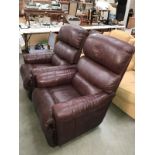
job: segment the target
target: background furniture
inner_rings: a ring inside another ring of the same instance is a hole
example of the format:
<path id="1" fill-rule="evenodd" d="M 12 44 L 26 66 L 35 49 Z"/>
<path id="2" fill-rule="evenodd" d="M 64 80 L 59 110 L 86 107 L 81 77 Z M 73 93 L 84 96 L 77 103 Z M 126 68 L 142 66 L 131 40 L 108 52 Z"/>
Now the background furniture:
<path id="1" fill-rule="evenodd" d="M 93 7 L 92 8 L 88 10 L 88 15 L 89 21 L 91 25 L 95 22 L 95 23 L 99 23 L 99 15 L 97 11 L 96 10 L 95 6 L 94 5 L 96 4 L 93 3 Z"/>
<path id="2" fill-rule="evenodd" d="M 59 31 L 61 27 L 60 25 L 56 25 L 58 26 L 42 27 L 36 29 L 36 28 L 21 29 L 20 27 L 19 31 L 22 36 L 23 34 L 23 37 L 25 41 L 25 50 L 28 54 L 28 42 L 31 36 L 31 35 L 36 34 L 43 34 L 51 32 L 59 32 Z M 98 30 L 103 32 L 105 31 L 109 31 L 113 29 L 123 29 L 124 31 L 125 26 L 123 25 L 104 25 L 102 26 L 80 26 L 83 28 L 87 30 Z"/>
<path id="3" fill-rule="evenodd" d="M 38 28 L 34 28 L 22 29 L 21 27 L 19 31 L 20 33 L 23 37 L 25 42 L 25 49 L 24 51 L 23 49 L 24 53 L 29 53 L 29 40 L 30 40 L 32 35 L 38 35 L 42 34 L 46 35 L 44 34 L 48 35 L 50 32 L 57 33 L 58 33 L 61 27 L 62 26 L 57 25 L 59 26 L 42 27 Z M 44 38 L 43 36 L 42 38 Z M 48 39 L 48 36 L 47 37 Z"/>
<path id="4" fill-rule="evenodd" d="M 41 9 L 43 10 L 36 9 L 26 8 L 24 9 L 26 18 L 29 23 L 29 26 L 31 26 L 30 23 L 30 16 L 35 16 L 33 15 L 38 16 L 47 16 L 51 18 L 51 20 L 52 20 L 55 21 L 53 20 L 60 22 L 61 18 L 64 24 L 64 14 L 65 16 L 64 11 L 60 10 L 46 10 L 48 9 L 45 10 Z"/>
<path id="5" fill-rule="evenodd" d="M 34 48 L 36 48 L 36 44 L 35 46 L 29 46 L 29 53 L 33 53 L 44 52 L 53 52 L 54 47 L 57 40 L 57 33 L 50 32 L 49 34 L 48 41 L 47 45 L 42 44 L 44 48 L 45 49 L 39 49 L 39 50 Z M 40 42 L 39 44 L 41 44 Z"/>
<path id="6" fill-rule="evenodd" d="M 77 11 L 76 16 L 80 18 L 81 22 L 80 25 L 90 25 L 90 23 L 89 10 L 93 7 L 93 3 L 89 2 L 78 2 L 78 7 Z"/>
<path id="7" fill-rule="evenodd" d="M 113 100 L 112 102 L 118 107 L 130 116 L 130 117 L 135 118 L 135 57 L 133 54 L 133 57 L 127 69 L 119 86 L 117 90 L 116 95 Z M 113 30 L 110 32 L 104 32 L 104 36 L 105 35 L 111 36 L 117 38 L 130 44 L 133 45 L 135 44 L 135 38 L 126 32 L 119 30 Z"/>
<path id="8" fill-rule="evenodd" d="M 25 4 L 25 0 L 19 0 L 19 16 L 22 16 L 20 17 L 24 16 L 24 10 Z"/>
<path id="9" fill-rule="evenodd" d="M 128 23 L 127 27 L 128 29 L 135 28 L 135 17 L 130 17 Z"/>
<path id="10" fill-rule="evenodd" d="M 86 12 L 84 15 L 84 13 L 80 15 L 76 15 L 78 18 L 79 16 L 80 21 L 80 25 L 83 26 L 84 25 L 88 25 L 89 24 L 88 15 Z"/>
<path id="11" fill-rule="evenodd" d="M 122 80 L 116 93 L 116 95 L 112 102 L 118 107 L 131 117 L 134 119 L 135 119 L 135 60 L 134 55 L 127 70 L 125 73 L 125 74 Z"/>
<path id="12" fill-rule="evenodd" d="M 19 0 L 19 16 L 24 16 L 25 14 L 24 10 L 27 4 L 31 2 L 30 1 L 32 2 L 31 0 Z M 33 2 L 34 3 L 47 4 L 51 4 L 51 0 L 33 0 Z"/>
<path id="13" fill-rule="evenodd" d="M 51 0 L 33 0 L 33 2 L 44 3 L 51 3 Z"/>
<path id="14" fill-rule="evenodd" d="M 77 7 L 78 5 L 77 1 L 70 1 L 69 10 L 69 15 L 71 15 L 75 16 L 77 11 Z"/>
<path id="15" fill-rule="evenodd" d="M 64 1 L 60 0 L 62 1 L 58 1 L 61 3 L 62 11 L 64 11 L 65 14 L 68 14 L 69 13 L 70 3 L 68 0 Z"/>
<path id="16" fill-rule="evenodd" d="M 110 10 L 99 10 L 99 23 L 103 23 L 108 25 L 109 19 Z M 107 12 L 107 18 L 104 17 L 104 13 L 105 15 Z"/>
<path id="17" fill-rule="evenodd" d="M 134 47 L 126 43 L 114 38 L 105 36 L 101 34 L 90 34 L 87 38 L 84 45 L 83 50 L 85 55 L 79 61 L 76 68 L 59 70 L 59 68 L 49 73 L 40 73 L 36 78 L 37 88 L 33 91 L 32 98 L 35 108 L 39 118 L 40 122 L 42 128 L 48 143 L 50 146 L 61 145 L 95 127 L 99 125 L 102 121 L 110 104 L 112 99 L 124 73 L 131 59 L 132 55 L 134 51 Z M 73 44 L 72 40 L 69 41 Z"/>
<path id="18" fill-rule="evenodd" d="M 31 98 L 31 94 L 35 84 L 35 77 L 32 77 L 32 70 L 38 70 L 40 73 L 40 70 L 46 71 L 46 68 L 49 67 L 54 66 L 58 66 L 67 65 L 76 64 L 81 54 L 81 50 L 84 42 L 88 34 L 88 32 L 82 28 L 70 25 L 66 25 L 61 28 L 58 35 L 58 40 L 53 51 L 54 52 L 47 53 L 29 54 L 25 54 L 23 55 L 25 64 L 22 65 L 20 69 L 21 75 L 23 80 L 23 84 L 24 88 L 28 91 L 28 94 Z"/>
<path id="19" fill-rule="evenodd" d="M 80 25 L 80 19 L 76 17 L 76 15 L 78 3 L 77 1 L 70 1 L 69 10 L 68 14 L 65 15 L 66 22 L 70 24 L 76 25 Z"/>

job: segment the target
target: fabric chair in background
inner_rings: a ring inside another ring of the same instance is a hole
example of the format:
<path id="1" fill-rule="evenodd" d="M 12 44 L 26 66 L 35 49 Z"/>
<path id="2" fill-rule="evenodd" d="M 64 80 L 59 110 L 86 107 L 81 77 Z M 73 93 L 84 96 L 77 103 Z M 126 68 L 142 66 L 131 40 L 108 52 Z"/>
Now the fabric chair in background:
<path id="1" fill-rule="evenodd" d="M 76 67 L 74 68 L 68 68 L 60 70 L 58 69 L 47 73 L 43 73 L 36 76 L 36 87 L 33 92 L 32 97 L 32 101 L 40 121 L 41 126 L 46 138 L 48 143 L 50 146 L 61 145 L 78 136 L 97 126 L 101 123 L 112 100 L 115 95 L 115 93 L 130 61 L 134 52 L 134 46 L 133 46 L 114 38 L 100 34 L 94 34 L 89 35 L 86 40 L 83 48 L 84 56 L 80 58 Z"/>
<path id="2" fill-rule="evenodd" d="M 121 40 L 126 42 L 132 45 L 136 44 L 135 43 L 135 38 L 127 32 L 120 30 L 111 30 L 113 31 L 105 32 L 102 34 L 107 35 L 113 37 L 114 37 Z"/>

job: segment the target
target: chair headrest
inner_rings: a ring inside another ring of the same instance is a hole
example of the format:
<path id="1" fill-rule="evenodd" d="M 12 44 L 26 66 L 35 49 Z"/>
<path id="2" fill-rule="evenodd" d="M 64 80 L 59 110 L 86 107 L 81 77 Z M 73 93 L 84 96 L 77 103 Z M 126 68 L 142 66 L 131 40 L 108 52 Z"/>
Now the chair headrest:
<path id="1" fill-rule="evenodd" d="M 88 57 L 94 61 L 100 64 L 109 69 L 115 73 L 119 74 L 119 73 L 123 72 L 125 68 L 126 68 L 130 61 L 133 53 L 134 53 L 134 46 L 122 41 L 115 38 L 95 33 L 97 34 L 90 34 L 87 38 L 85 42 L 83 50 L 86 57 Z"/>
<path id="2" fill-rule="evenodd" d="M 88 36 L 88 31 L 84 29 L 79 26 L 73 25 L 68 25 L 70 24 L 62 26 L 60 30 L 58 35 L 58 39 L 78 49 L 81 49 L 87 36 Z"/>

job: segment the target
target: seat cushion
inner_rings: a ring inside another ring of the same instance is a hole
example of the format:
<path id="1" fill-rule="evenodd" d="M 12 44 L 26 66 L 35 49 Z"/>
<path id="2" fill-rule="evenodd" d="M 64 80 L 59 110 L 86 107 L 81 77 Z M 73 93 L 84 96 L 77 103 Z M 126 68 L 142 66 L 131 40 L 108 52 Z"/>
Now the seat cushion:
<path id="1" fill-rule="evenodd" d="M 50 88 L 49 91 L 53 98 L 56 104 L 57 103 L 64 102 L 80 96 L 80 94 L 70 85 L 65 85 L 61 86 L 58 86 L 54 88 Z"/>

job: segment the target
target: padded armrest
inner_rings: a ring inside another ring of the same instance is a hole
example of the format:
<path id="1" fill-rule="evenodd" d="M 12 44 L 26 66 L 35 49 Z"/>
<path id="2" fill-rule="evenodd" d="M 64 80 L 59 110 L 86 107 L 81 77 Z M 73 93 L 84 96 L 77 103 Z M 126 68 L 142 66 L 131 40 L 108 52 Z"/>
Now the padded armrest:
<path id="1" fill-rule="evenodd" d="M 62 70 L 57 71 L 59 70 L 57 70 L 55 71 L 42 73 L 36 76 L 36 87 L 44 88 L 45 87 L 51 87 L 60 85 L 65 84 L 66 84 L 70 83 L 72 79 L 77 71 L 76 69 L 66 69 Z"/>
<path id="2" fill-rule="evenodd" d="M 56 104 L 53 107 L 53 116 L 55 120 L 56 124 L 57 132 L 58 144 L 62 144 L 73 138 L 78 136 L 79 135 L 100 124 L 104 117 L 108 107 L 114 94 L 108 95 L 110 94 L 100 93 L 99 94 L 86 96 L 73 99 L 67 102 Z"/>
<path id="3" fill-rule="evenodd" d="M 86 114 L 86 112 L 90 111 L 94 111 L 95 106 L 96 108 L 101 106 L 105 104 L 107 99 L 107 103 L 108 102 L 110 97 L 110 100 L 112 96 L 114 96 L 115 95 L 111 95 L 100 93 L 101 94 L 91 95 L 85 96 L 76 98 L 71 100 L 70 101 L 59 104 L 55 104 L 53 108 L 56 120 L 65 120 L 72 119 L 79 116 L 81 114 Z"/>
<path id="4" fill-rule="evenodd" d="M 39 63 L 40 64 L 51 63 L 52 59 L 52 57 L 53 53 L 51 52 L 39 52 L 41 53 L 37 53 L 25 54 L 23 55 L 24 61 L 26 64 L 38 64 Z"/>
<path id="5" fill-rule="evenodd" d="M 63 70 L 70 69 L 76 69 L 77 67 L 77 65 L 64 65 L 62 66 L 56 66 L 46 67 L 36 68 L 32 69 L 32 72 L 31 72 L 33 76 L 36 76 L 42 73 L 45 73 L 50 72 Z"/>

